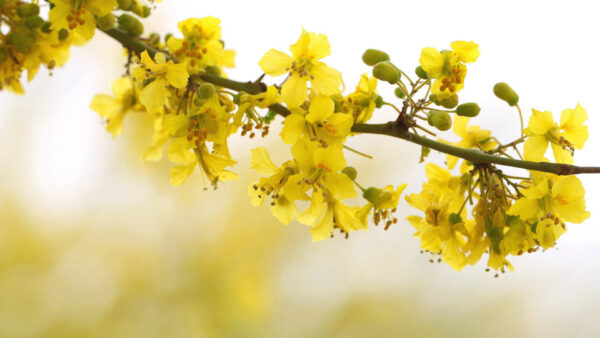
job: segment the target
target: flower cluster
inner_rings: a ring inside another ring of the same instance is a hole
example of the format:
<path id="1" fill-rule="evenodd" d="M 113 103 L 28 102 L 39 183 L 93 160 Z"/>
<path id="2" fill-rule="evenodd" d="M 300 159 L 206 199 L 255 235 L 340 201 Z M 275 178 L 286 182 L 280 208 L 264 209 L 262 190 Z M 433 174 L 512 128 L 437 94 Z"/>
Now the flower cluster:
<path id="1" fill-rule="evenodd" d="M 22 73 L 27 70 L 27 80 L 31 81 L 35 76 L 42 65 L 51 71 L 56 67 L 62 66 L 69 59 L 69 50 L 72 45 L 83 45 L 92 39 L 97 28 L 104 30 L 110 29 L 118 23 L 118 27 L 135 35 L 143 34 L 143 26 L 137 18 L 124 12 L 130 12 L 139 17 L 146 17 L 150 15 L 150 6 L 137 0 L 47 0 L 50 4 L 50 10 L 46 12 L 41 11 L 39 1 L 34 0 L 30 2 L 14 0 L 0 0 L 0 90 L 5 88 L 16 93 L 23 94 L 24 90 L 21 81 Z M 117 18 L 116 11 L 123 12 Z"/>
<path id="2" fill-rule="evenodd" d="M 235 51 L 226 49 L 221 34 L 221 21 L 215 17 L 191 18 L 178 23 L 179 34 L 161 36 L 154 32 L 143 38 L 144 26 L 138 19 L 150 15 L 150 3 L 133 0 L 52 0 L 47 20 L 41 17 L 38 1 L 0 0 L 0 87 L 22 94 L 21 76 L 24 70 L 31 81 L 42 64 L 51 70 L 67 61 L 70 46 L 86 44 L 100 28 L 127 48 L 126 76 L 113 81 L 112 94 L 97 94 L 89 106 L 101 116 L 107 130 L 114 138 L 123 132 L 123 121 L 129 113 L 142 113 L 154 122 L 153 142 L 141 156 L 146 161 L 159 161 L 165 151 L 173 165 L 169 173 L 172 185 L 182 185 L 198 167 L 207 186 L 238 178 L 232 169 L 236 162 L 229 150 L 229 138 L 237 134 L 250 139 L 269 136 L 276 114 L 284 118 L 280 138 L 290 149 L 291 156 L 278 166 L 264 147 L 252 148 L 251 167 L 263 176 L 249 186 L 250 201 L 255 207 L 270 202 L 272 214 L 285 225 L 294 220 L 309 226 L 313 241 L 328 239 L 336 229 L 347 237 L 351 231 L 368 230 L 370 219 L 375 225 L 384 224 L 385 229 L 398 222 L 395 212 L 406 184 L 387 184 L 384 188 L 362 187 L 356 169 L 347 163 L 345 151 L 371 157 L 345 145 L 348 138 L 367 132 L 395 136 L 422 146 L 420 162 L 424 162 L 432 149 L 446 153 L 446 168 L 430 163 L 425 164 L 426 181 L 419 192 L 405 196 L 407 203 L 422 213 L 407 217 L 424 249 L 457 270 L 477 263 L 487 252 L 489 268 L 500 271 L 513 268 L 508 257 L 552 248 L 570 223 L 580 223 L 589 217 L 585 204 L 583 184 L 573 174 L 576 167 L 571 166 L 575 149 L 582 149 L 589 136 L 586 111 L 580 105 L 562 112 L 559 123 L 554 122 L 551 112 L 534 110 L 525 129 L 518 94 L 505 82 L 495 84 L 493 94 L 518 111 L 521 126 L 517 140 L 503 142 L 470 121 L 482 111 L 476 102 L 461 102 L 458 94 L 464 87 L 468 64 L 478 60 L 480 47 L 472 41 L 453 41 L 448 50 L 424 47 L 413 77 L 392 62 L 386 52 L 368 48 L 361 58 L 372 70 L 372 75 L 362 74 L 353 92 L 345 94 L 341 73 L 323 61 L 332 52 L 327 36 L 303 30 L 288 54 L 272 48 L 257 62 L 264 73 L 256 81 L 240 82 L 226 78 L 225 69 L 234 66 Z M 499 169 L 495 163 L 528 169 L 537 168 L 526 177 L 511 176 Z M 393 86 L 395 97 L 384 99 L 377 90 L 380 84 Z M 367 124 L 374 116 L 392 113 L 394 117 L 386 124 Z M 450 141 L 436 133 L 452 130 L 459 140 Z M 265 76 L 280 77 L 278 85 L 268 85 L 263 82 Z M 550 144 L 556 163 L 549 163 L 545 156 Z M 363 202 L 353 200 L 361 195 Z"/>

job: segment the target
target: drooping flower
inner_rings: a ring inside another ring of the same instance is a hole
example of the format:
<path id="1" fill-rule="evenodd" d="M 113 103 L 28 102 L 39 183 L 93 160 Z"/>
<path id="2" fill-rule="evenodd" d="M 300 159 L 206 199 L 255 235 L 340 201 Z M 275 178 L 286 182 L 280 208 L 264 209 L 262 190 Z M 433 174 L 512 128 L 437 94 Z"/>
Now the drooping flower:
<path id="1" fill-rule="evenodd" d="M 259 65 L 266 74 L 273 76 L 279 76 L 287 73 L 289 76 L 283 85 L 281 91 L 282 99 L 290 109 L 300 106 L 307 99 L 307 82 L 311 82 L 311 90 L 317 94 L 332 95 L 338 92 L 341 81 L 341 77 L 338 71 L 317 60 L 319 60 L 331 54 L 329 43 L 326 36 L 322 34 L 317 34 L 303 30 L 300 37 L 296 43 L 290 46 L 291 56 L 274 49 L 269 50 L 260 60 Z"/>
<path id="2" fill-rule="evenodd" d="M 129 77 L 123 77 L 114 81 L 112 85 L 112 90 L 114 97 L 106 94 L 99 94 L 94 97 L 90 105 L 90 108 L 98 113 L 103 118 L 107 121 L 106 130 L 110 132 L 113 138 L 122 133 L 122 122 L 124 117 L 130 110 L 134 109 L 138 103 L 136 97 L 135 89 Z"/>

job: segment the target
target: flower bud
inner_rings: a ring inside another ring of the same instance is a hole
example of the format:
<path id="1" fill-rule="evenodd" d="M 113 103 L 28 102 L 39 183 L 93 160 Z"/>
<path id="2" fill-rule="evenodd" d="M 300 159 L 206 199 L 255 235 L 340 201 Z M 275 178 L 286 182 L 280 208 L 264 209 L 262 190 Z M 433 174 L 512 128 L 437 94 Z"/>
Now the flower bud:
<path id="1" fill-rule="evenodd" d="M 214 86 L 210 83 L 203 83 L 197 90 L 197 96 L 201 99 L 208 99 L 212 97 L 212 96 L 216 94 L 216 90 Z"/>
<path id="2" fill-rule="evenodd" d="M 160 42 L 160 36 L 158 33 L 154 32 L 148 36 L 149 41 L 152 46 L 158 46 Z"/>
<path id="3" fill-rule="evenodd" d="M 351 180 L 355 180 L 357 176 L 357 171 L 354 167 L 348 166 L 347 166 L 340 172 L 348 176 Z"/>
<path id="4" fill-rule="evenodd" d="M 384 100 L 383 102 L 383 97 L 380 95 L 378 95 L 375 100 L 375 104 L 376 108 L 380 108 L 383 106 Z"/>
<path id="5" fill-rule="evenodd" d="M 233 96 L 233 100 L 234 104 L 239 105 L 241 102 L 241 98 L 243 94 L 246 94 L 243 92 L 239 92 L 237 93 Z"/>
<path id="6" fill-rule="evenodd" d="M 171 33 L 167 33 L 164 38 L 164 42 L 166 43 L 173 35 Z"/>
<path id="7" fill-rule="evenodd" d="M 220 67 L 213 65 L 209 66 L 207 66 L 205 70 L 206 72 L 206 73 L 219 76 L 221 75 L 221 71 Z"/>
<path id="8" fill-rule="evenodd" d="M 380 62 L 389 61 L 390 59 L 389 55 L 386 53 L 382 51 L 374 49 L 368 49 L 363 53 L 362 58 L 363 61 L 366 65 L 373 66 Z"/>
<path id="9" fill-rule="evenodd" d="M 40 29 L 43 33 L 50 33 L 52 31 L 51 26 L 51 22 L 47 21 L 46 20 Z"/>
<path id="10" fill-rule="evenodd" d="M 449 109 L 451 109 L 457 106 L 458 104 L 459 99 L 457 95 L 456 94 L 452 94 L 454 95 L 445 98 L 435 103 Z"/>
<path id="11" fill-rule="evenodd" d="M 388 61 L 383 61 L 385 62 L 380 62 L 375 65 L 372 72 L 374 76 L 378 79 L 389 82 L 391 84 L 397 83 L 400 79 L 400 74 L 398 70 L 392 63 Z"/>
<path id="12" fill-rule="evenodd" d="M 7 38 L 8 43 L 13 45 L 17 51 L 24 54 L 28 52 L 31 48 L 34 45 L 35 41 L 32 36 L 22 31 L 15 31 L 10 34 Z"/>
<path id="13" fill-rule="evenodd" d="M 136 6 L 133 10 L 133 12 L 137 15 L 142 18 L 146 18 L 150 16 L 151 12 L 151 11 L 150 7 L 143 5 L 139 6 Z"/>
<path id="14" fill-rule="evenodd" d="M 456 107 L 458 105 L 459 99 L 457 95 L 455 94 L 451 95 L 451 96 L 438 100 L 438 105 L 448 109 L 452 109 Z"/>
<path id="15" fill-rule="evenodd" d="M 415 72 L 418 77 L 425 80 L 429 79 L 429 77 L 425 70 L 420 66 L 418 66 L 417 68 L 416 66 Z"/>
<path id="16" fill-rule="evenodd" d="M 42 27 L 43 24 L 44 26 L 45 21 L 40 16 L 36 15 L 32 15 L 32 16 L 27 17 L 24 22 L 24 25 L 29 28 L 35 29 L 36 28 Z"/>
<path id="17" fill-rule="evenodd" d="M 127 10 L 131 7 L 132 3 L 132 0 L 117 0 L 118 5 L 119 9 L 123 10 Z"/>
<path id="18" fill-rule="evenodd" d="M 427 120 L 429 124 L 430 125 L 442 131 L 445 131 L 450 129 L 452 125 L 452 120 L 450 116 L 447 112 L 443 111 L 432 111 L 428 114 L 428 118 Z"/>
<path id="19" fill-rule="evenodd" d="M 139 36 L 144 32 L 144 27 L 142 23 L 136 18 L 130 15 L 126 14 L 122 14 L 118 19 L 119 28 L 126 31 L 133 36 Z"/>
<path id="20" fill-rule="evenodd" d="M 499 98 L 503 100 L 509 104 L 510 106 L 514 106 L 518 104 L 519 98 L 518 94 L 507 84 L 503 82 L 501 82 L 496 84 L 493 88 L 494 94 Z"/>
<path id="21" fill-rule="evenodd" d="M 23 4 L 17 8 L 17 15 L 21 17 L 28 17 L 34 15 L 38 15 L 40 11 L 39 7 L 35 4 L 31 3 L 25 3 L 27 4 Z"/>
<path id="22" fill-rule="evenodd" d="M 477 103 L 466 103 L 459 105 L 456 109 L 456 114 L 460 116 L 473 117 L 477 116 L 480 112 L 480 108 Z"/>
<path id="23" fill-rule="evenodd" d="M 460 223 L 463 221 L 461 216 L 460 215 L 455 213 L 451 213 L 448 218 L 450 225 L 454 225 L 455 224 Z"/>
<path id="24" fill-rule="evenodd" d="M 394 92 L 397 98 L 402 99 L 406 96 L 405 95 L 401 88 L 399 87 L 397 87 Z"/>
<path id="25" fill-rule="evenodd" d="M 58 39 L 61 41 L 63 41 L 68 38 L 69 34 L 69 31 L 67 29 L 63 28 L 58 33 Z"/>
<path id="26" fill-rule="evenodd" d="M 105 31 L 110 29 L 114 27 L 115 21 L 115 16 L 111 13 L 108 14 L 102 17 L 97 18 L 96 23 L 97 21 L 97 27 L 100 29 Z"/>
<path id="27" fill-rule="evenodd" d="M 370 187 L 363 191 L 363 198 L 364 198 L 371 203 L 376 205 L 379 204 L 384 203 L 388 201 L 393 197 L 391 192 L 374 187 Z"/>

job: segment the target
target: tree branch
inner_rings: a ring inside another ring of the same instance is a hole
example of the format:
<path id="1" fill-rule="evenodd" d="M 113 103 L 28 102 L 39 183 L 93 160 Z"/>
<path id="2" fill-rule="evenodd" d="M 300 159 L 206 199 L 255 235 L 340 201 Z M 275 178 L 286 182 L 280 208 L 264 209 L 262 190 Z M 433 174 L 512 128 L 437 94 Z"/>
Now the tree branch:
<path id="1" fill-rule="evenodd" d="M 386 135 L 398 138 L 469 161 L 475 164 L 483 164 L 488 163 L 561 175 L 569 175 L 589 173 L 600 173 L 600 167 L 581 167 L 573 165 L 544 162 L 537 162 L 514 159 L 492 155 L 479 150 L 458 147 L 421 136 L 410 132 L 405 128 L 394 122 L 382 124 L 357 124 L 351 127 L 353 133 Z M 206 73 L 198 75 L 202 80 L 222 87 L 237 91 L 243 91 L 249 94 L 256 94 L 266 91 L 266 86 L 261 82 L 239 82 L 211 74 Z M 125 47 L 140 55 L 145 49 L 151 56 L 162 51 L 168 59 L 172 59 L 168 53 L 147 45 L 139 39 L 129 35 L 126 32 L 113 28 L 103 32 L 118 41 Z M 269 109 L 284 117 L 290 114 L 289 110 L 281 104 L 273 104 Z"/>

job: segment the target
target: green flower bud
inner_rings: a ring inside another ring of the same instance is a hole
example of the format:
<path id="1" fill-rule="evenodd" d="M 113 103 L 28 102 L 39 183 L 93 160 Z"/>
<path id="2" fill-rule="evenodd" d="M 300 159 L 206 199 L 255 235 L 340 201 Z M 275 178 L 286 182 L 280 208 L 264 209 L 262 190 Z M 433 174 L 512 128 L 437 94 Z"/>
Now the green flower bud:
<path id="1" fill-rule="evenodd" d="M 32 36 L 22 31 L 15 31 L 10 34 L 7 39 L 8 43 L 13 45 L 17 51 L 24 54 L 28 52 L 31 48 L 34 45 L 35 41 Z"/>
<path id="2" fill-rule="evenodd" d="M 60 41 L 62 41 L 68 38 L 69 35 L 69 31 L 67 29 L 63 28 L 58 33 L 58 37 Z"/>
<path id="3" fill-rule="evenodd" d="M 233 100 L 234 104 L 239 105 L 241 101 L 241 96 L 246 93 L 240 92 L 239 92 L 233 96 Z"/>
<path id="4" fill-rule="evenodd" d="M 518 94 L 507 84 L 503 82 L 501 82 L 496 84 L 493 88 L 494 94 L 499 98 L 503 100 L 509 104 L 510 106 L 514 106 L 518 104 L 519 98 Z"/>
<path id="5" fill-rule="evenodd" d="M 5 51 L 1 50 L 0 51 L 0 64 L 4 62 L 8 57 L 8 56 Z"/>
<path id="6" fill-rule="evenodd" d="M 477 116 L 480 112 L 480 108 L 477 103 L 466 103 L 459 105 L 456 109 L 456 111 L 457 115 L 461 116 L 472 117 Z"/>
<path id="7" fill-rule="evenodd" d="M 207 66 L 205 70 L 206 72 L 206 73 L 219 76 L 221 75 L 221 71 L 220 67 L 212 65 L 211 66 Z"/>
<path id="8" fill-rule="evenodd" d="M 150 42 L 151 45 L 156 46 L 160 43 L 160 36 L 158 33 L 154 32 L 150 34 L 148 38 L 149 38 Z"/>
<path id="9" fill-rule="evenodd" d="M 379 204 L 389 201 L 392 197 L 392 193 L 388 191 L 380 189 L 373 187 L 368 187 L 363 193 L 363 198 L 364 198 L 371 203 L 376 205 Z"/>
<path id="10" fill-rule="evenodd" d="M 391 84 L 397 83 L 400 79 L 400 73 L 396 67 L 392 63 L 388 61 L 383 61 L 385 62 L 380 62 L 375 65 L 372 72 L 374 76 L 378 79 L 389 82 Z"/>
<path id="11" fill-rule="evenodd" d="M 356 179 L 357 175 L 357 171 L 354 167 L 348 166 L 347 166 L 340 172 L 346 175 L 352 180 L 354 181 Z"/>
<path id="12" fill-rule="evenodd" d="M 363 61 L 366 65 L 373 66 L 380 62 L 389 61 L 390 59 L 389 55 L 386 53 L 382 51 L 374 49 L 368 49 L 363 53 L 362 58 Z"/>
<path id="13" fill-rule="evenodd" d="M 150 16 L 151 12 L 151 11 L 150 7 L 143 5 L 137 5 L 133 10 L 133 12 L 137 15 L 142 18 L 146 18 Z"/>
<path id="14" fill-rule="evenodd" d="M 437 95 L 433 94 L 430 94 L 429 98 L 429 102 L 430 101 L 436 104 L 439 104 L 439 101 L 437 99 Z"/>
<path id="15" fill-rule="evenodd" d="M 455 213 L 451 213 L 448 218 L 450 225 L 454 225 L 455 224 L 460 223 L 463 221 L 461 216 L 460 215 Z"/>
<path id="16" fill-rule="evenodd" d="M 425 70 L 420 66 L 418 66 L 417 68 L 416 66 L 415 72 L 418 77 L 425 80 L 429 79 L 429 77 Z"/>
<path id="17" fill-rule="evenodd" d="M 51 22 L 47 21 L 46 20 L 40 29 L 42 32 L 46 33 L 50 33 L 52 31 L 51 26 Z"/>
<path id="18" fill-rule="evenodd" d="M 123 10 L 127 10 L 131 7 L 132 3 L 132 0 L 117 0 L 118 5 L 119 9 Z"/>
<path id="19" fill-rule="evenodd" d="M 339 99 L 335 99 L 333 100 L 334 102 L 334 112 L 337 113 L 338 113 L 342 111 L 342 106 Z"/>
<path id="20" fill-rule="evenodd" d="M 452 96 L 445 98 L 435 103 L 442 106 L 448 109 L 451 109 L 457 106 L 458 104 L 459 99 L 457 95 L 455 94 L 452 95 Z"/>
<path id="21" fill-rule="evenodd" d="M 139 36 L 144 32 L 144 27 L 142 23 L 136 18 L 130 15 L 126 14 L 122 14 L 118 19 L 119 28 L 127 32 L 133 36 Z"/>
<path id="22" fill-rule="evenodd" d="M 24 22 L 24 25 L 29 28 L 33 29 L 41 27 L 45 22 L 40 16 L 36 15 L 32 15 L 32 16 L 27 17 Z"/>
<path id="23" fill-rule="evenodd" d="M 452 125 L 452 120 L 450 116 L 447 112 L 441 111 L 431 111 L 428 115 L 428 124 L 442 131 L 445 131 L 450 129 Z"/>
<path id="24" fill-rule="evenodd" d="M 171 33 L 167 33 L 164 38 L 164 42 L 166 43 L 173 35 Z"/>
<path id="25" fill-rule="evenodd" d="M 24 4 L 23 4 L 17 8 L 17 12 L 18 16 L 23 17 L 27 17 L 35 15 L 38 15 L 40 11 L 39 7 L 35 4 L 31 3 L 26 3 Z"/>
<path id="26" fill-rule="evenodd" d="M 406 96 L 405 95 L 401 88 L 399 87 L 397 87 L 394 92 L 397 98 L 402 99 Z"/>
<path id="27" fill-rule="evenodd" d="M 214 86 L 210 83 L 203 83 L 197 90 L 197 96 L 201 99 L 208 99 L 212 97 L 212 96 L 216 94 L 216 90 Z"/>
<path id="28" fill-rule="evenodd" d="M 105 31 L 110 29 L 114 27 L 115 23 L 115 16 L 111 13 L 108 14 L 102 17 L 97 18 L 96 23 L 97 21 L 97 27 L 100 29 Z"/>
<path id="29" fill-rule="evenodd" d="M 375 100 L 375 101 L 376 108 L 380 108 L 383 106 L 384 100 L 383 102 L 383 97 L 379 95 L 378 95 Z"/>
<path id="30" fill-rule="evenodd" d="M 277 114 L 276 112 L 270 109 L 269 109 L 267 113 L 263 118 L 263 119 L 268 125 L 274 119 Z"/>

